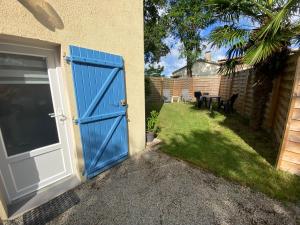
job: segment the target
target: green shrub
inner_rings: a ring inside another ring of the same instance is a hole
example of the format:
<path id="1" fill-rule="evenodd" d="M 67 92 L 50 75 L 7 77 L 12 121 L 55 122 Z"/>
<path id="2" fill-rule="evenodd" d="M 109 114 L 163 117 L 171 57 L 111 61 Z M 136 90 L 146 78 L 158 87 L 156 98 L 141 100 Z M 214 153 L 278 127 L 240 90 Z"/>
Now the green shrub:
<path id="1" fill-rule="evenodd" d="M 147 119 L 147 131 L 151 132 L 155 132 L 156 130 L 156 125 L 159 113 L 156 111 L 154 110 L 150 112 L 150 116 Z"/>

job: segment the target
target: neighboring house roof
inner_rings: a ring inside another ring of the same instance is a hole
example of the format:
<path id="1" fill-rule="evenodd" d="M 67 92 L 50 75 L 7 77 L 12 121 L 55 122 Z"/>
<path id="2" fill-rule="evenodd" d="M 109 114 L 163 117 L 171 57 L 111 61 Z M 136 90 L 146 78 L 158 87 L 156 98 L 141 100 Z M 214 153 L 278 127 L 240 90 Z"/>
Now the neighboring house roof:
<path id="1" fill-rule="evenodd" d="M 220 66 L 220 64 L 218 62 L 210 61 L 203 59 L 199 59 L 193 64 L 195 65 L 197 63 L 201 63 L 210 64 L 216 66 Z M 181 77 L 182 75 L 175 74 L 181 71 L 186 69 L 187 66 L 183 66 L 185 67 L 182 67 L 172 72 L 172 76 L 170 77 Z"/>
<path id="2" fill-rule="evenodd" d="M 212 61 L 207 61 L 203 59 L 199 59 L 194 63 L 198 62 L 202 62 L 210 64 L 217 65 L 219 66 L 219 63 Z M 186 68 L 188 66 L 184 66 L 172 72 L 172 74 L 173 74 L 181 70 Z"/>

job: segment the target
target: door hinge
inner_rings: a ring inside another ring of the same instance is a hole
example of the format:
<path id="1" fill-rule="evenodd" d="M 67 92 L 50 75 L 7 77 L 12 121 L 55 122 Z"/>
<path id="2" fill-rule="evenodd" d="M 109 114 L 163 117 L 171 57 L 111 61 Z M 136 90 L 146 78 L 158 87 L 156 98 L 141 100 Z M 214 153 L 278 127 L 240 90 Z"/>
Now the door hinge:
<path id="1" fill-rule="evenodd" d="M 78 119 L 77 119 L 73 117 L 72 120 L 75 125 L 78 125 Z"/>
<path id="2" fill-rule="evenodd" d="M 70 64 L 71 60 L 71 58 L 69 56 L 65 55 L 63 57 L 67 64 Z"/>

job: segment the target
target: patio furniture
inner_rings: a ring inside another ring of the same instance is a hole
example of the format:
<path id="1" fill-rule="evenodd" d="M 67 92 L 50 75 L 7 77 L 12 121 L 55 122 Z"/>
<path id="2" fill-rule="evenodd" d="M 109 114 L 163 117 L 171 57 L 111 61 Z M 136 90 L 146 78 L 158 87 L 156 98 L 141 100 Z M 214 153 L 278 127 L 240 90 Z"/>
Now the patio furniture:
<path id="1" fill-rule="evenodd" d="M 207 99 L 208 98 L 204 97 L 203 100 L 205 107 L 207 107 Z M 201 93 L 203 94 L 203 96 L 209 96 L 209 94 L 210 93 L 206 92 Z"/>
<path id="2" fill-rule="evenodd" d="M 192 97 L 190 96 L 189 91 L 188 89 L 182 89 L 181 101 L 182 100 L 184 102 L 191 102 L 192 101 Z"/>
<path id="3" fill-rule="evenodd" d="M 229 99 L 224 101 L 222 100 L 220 103 L 219 109 L 220 108 L 224 108 L 225 113 L 228 113 L 233 112 L 234 109 L 233 108 L 235 102 L 238 97 L 238 94 L 233 94 Z"/>
<path id="4" fill-rule="evenodd" d="M 221 97 L 216 95 L 204 95 L 202 96 L 206 107 L 209 107 L 207 108 L 212 109 L 212 101 L 215 100 L 217 101 L 218 107 L 219 109 L 220 107 L 221 101 Z"/>
<path id="5" fill-rule="evenodd" d="M 196 106 L 199 108 L 201 108 L 203 101 L 202 95 L 201 91 L 196 91 L 195 93 L 194 91 L 194 96 L 196 99 Z"/>
<path id="6" fill-rule="evenodd" d="M 166 103 L 170 103 L 171 101 L 171 97 L 170 90 L 168 89 L 163 89 L 163 101 Z"/>

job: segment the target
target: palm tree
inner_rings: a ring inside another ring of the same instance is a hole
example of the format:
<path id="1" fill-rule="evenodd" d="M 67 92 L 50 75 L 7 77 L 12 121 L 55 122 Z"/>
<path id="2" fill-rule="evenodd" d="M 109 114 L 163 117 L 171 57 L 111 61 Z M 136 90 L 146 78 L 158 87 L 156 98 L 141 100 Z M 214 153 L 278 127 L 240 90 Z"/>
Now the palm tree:
<path id="1" fill-rule="evenodd" d="M 291 45 L 300 45 L 300 0 L 208 0 L 208 5 L 222 25 L 213 30 L 210 37 L 213 46 L 219 47 L 223 46 L 228 48 L 226 61 L 222 66 L 220 72 L 227 74 L 235 73 L 237 65 L 247 65 L 253 67 L 255 74 L 254 99 L 255 105 L 253 109 L 251 124 L 253 128 L 259 128 L 262 122 L 265 106 L 272 88 L 272 81 L 274 77 L 284 66 L 284 62 L 289 54 Z M 240 21 L 250 21 L 251 25 L 242 26 Z"/>

